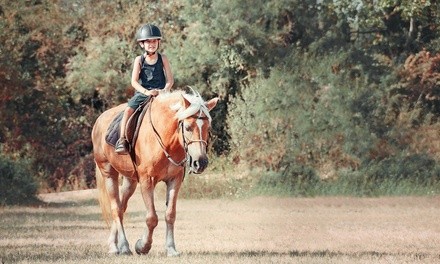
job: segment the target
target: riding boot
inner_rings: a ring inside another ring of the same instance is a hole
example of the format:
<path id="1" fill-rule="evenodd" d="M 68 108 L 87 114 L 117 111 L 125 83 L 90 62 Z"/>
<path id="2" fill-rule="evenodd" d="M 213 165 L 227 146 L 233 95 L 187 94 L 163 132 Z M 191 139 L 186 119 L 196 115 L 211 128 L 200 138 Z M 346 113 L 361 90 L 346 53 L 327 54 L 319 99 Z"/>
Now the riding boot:
<path id="1" fill-rule="evenodd" d="M 129 107 L 127 107 L 124 111 L 120 126 L 120 137 L 119 139 L 115 145 L 115 152 L 118 154 L 128 154 L 128 142 L 126 138 L 126 132 L 127 120 L 128 122 L 130 116 L 133 114 L 134 110 Z"/>
<path id="2" fill-rule="evenodd" d="M 128 143 L 126 139 L 122 137 L 117 141 L 117 142 L 115 146 L 115 151 L 116 153 L 121 155 L 126 154 L 128 154 Z"/>

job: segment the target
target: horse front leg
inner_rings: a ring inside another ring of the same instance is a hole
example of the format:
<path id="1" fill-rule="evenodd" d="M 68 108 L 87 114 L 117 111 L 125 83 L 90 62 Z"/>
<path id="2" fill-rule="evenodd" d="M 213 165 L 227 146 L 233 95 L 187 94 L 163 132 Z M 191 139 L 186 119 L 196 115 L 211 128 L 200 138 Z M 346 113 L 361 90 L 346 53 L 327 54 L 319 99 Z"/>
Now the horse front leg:
<path id="1" fill-rule="evenodd" d="M 180 254 L 176 249 L 174 238 L 174 225 L 176 218 L 176 204 L 179 190 L 182 182 L 181 178 L 177 178 L 170 181 L 166 182 L 167 186 L 167 200 L 166 202 L 167 206 L 165 218 L 166 222 L 166 241 L 165 248 L 168 256 L 179 256 Z"/>
<path id="2" fill-rule="evenodd" d="M 115 177 L 109 177 L 105 178 L 105 183 L 109 198 L 112 217 L 113 219 L 109 241 L 110 253 L 123 254 L 132 254 L 129 248 L 129 245 L 125 235 L 123 224 L 123 217 L 124 211 L 122 208 L 121 203 L 119 197 L 119 189 L 118 180 L 117 176 Z"/>
<path id="3" fill-rule="evenodd" d="M 121 188 L 121 208 L 124 214 L 127 208 L 128 201 L 131 197 L 135 191 L 137 186 L 137 181 L 131 178 L 127 177 L 124 176 Z"/>
<path id="4" fill-rule="evenodd" d="M 158 223 L 158 216 L 157 216 L 154 204 L 154 183 L 149 179 L 141 182 L 141 190 L 144 202 L 147 210 L 146 223 L 147 227 L 142 237 L 136 242 L 135 249 L 137 254 L 148 254 L 151 248 L 153 240 L 152 238 L 154 230 Z"/>

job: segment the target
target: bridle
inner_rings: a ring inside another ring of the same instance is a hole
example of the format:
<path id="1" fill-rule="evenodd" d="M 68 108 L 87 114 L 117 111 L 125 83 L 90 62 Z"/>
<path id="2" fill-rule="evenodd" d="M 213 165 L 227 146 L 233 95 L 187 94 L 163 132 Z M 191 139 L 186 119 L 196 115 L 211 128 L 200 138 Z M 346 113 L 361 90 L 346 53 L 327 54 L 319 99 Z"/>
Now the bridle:
<path id="1" fill-rule="evenodd" d="M 185 157 L 179 162 L 176 161 L 166 150 L 166 148 L 161 138 L 152 121 L 151 112 L 152 105 L 153 99 L 152 99 L 150 103 L 149 110 L 149 116 L 150 124 L 154 132 L 156 138 L 164 153 L 167 158 L 173 165 L 178 166 L 185 167 L 185 164 L 188 160 L 190 163 L 191 159 L 191 158 L 189 154 L 188 153 L 188 146 L 191 144 L 199 142 L 203 144 L 204 144 L 205 148 L 206 148 L 208 144 L 205 140 L 201 139 L 190 139 L 185 136 L 184 129 L 184 120 L 179 121 L 178 125 L 182 135 L 183 147 L 185 153 Z M 202 110 L 199 110 L 199 115 L 193 118 L 204 120 L 208 120 L 208 117 L 202 117 Z"/>
<path id="2" fill-rule="evenodd" d="M 184 121 L 182 120 L 183 121 L 179 121 L 179 126 L 181 126 L 182 135 L 184 144 L 186 147 L 187 148 L 190 144 L 199 142 L 205 145 L 205 149 L 206 148 L 208 144 L 207 141 L 206 141 L 202 139 L 189 139 L 185 136 L 184 131 Z M 192 117 L 198 120 L 208 120 L 210 119 L 206 116 L 202 116 L 202 110 L 199 110 L 199 112 L 198 116 L 193 115 L 189 117 Z"/>

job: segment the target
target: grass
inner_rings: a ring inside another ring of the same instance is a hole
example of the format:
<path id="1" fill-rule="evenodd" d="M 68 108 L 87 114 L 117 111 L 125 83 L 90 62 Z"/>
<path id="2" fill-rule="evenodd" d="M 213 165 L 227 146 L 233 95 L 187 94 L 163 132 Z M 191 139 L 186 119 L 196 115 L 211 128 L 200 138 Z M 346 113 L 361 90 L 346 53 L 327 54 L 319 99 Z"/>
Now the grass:
<path id="1" fill-rule="evenodd" d="M 438 227 L 438 216 L 440 212 L 439 197 L 350 198 L 345 197 L 289 198 L 259 197 L 239 199 L 180 199 L 177 207 L 176 236 L 177 249 L 183 254 L 177 258 L 167 258 L 163 249 L 165 229 L 164 218 L 164 196 L 160 187 L 156 194 L 156 209 L 160 220 L 153 237 L 153 248 L 147 256 L 115 256 L 107 254 L 106 240 L 109 232 L 101 217 L 94 190 L 43 195 L 45 204 L 32 207 L 20 207 L 16 206 L 0 208 L 0 263 L 189 263 L 376 263 L 433 263 L 440 261 L 440 231 Z M 125 222 L 127 237 L 132 248 L 145 227 L 145 208 L 138 190 L 130 201 Z"/>
<path id="2" fill-rule="evenodd" d="M 412 179 L 385 179 L 378 181 L 370 181 L 362 176 L 350 175 L 342 175 L 339 179 L 323 180 L 316 181 L 312 183 L 301 179 L 285 181 L 280 177 L 279 173 L 271 172 L 251 172 L 242 176 L 236 171 L 224 171 L 216 173 L 209 173 L 201 175 L 187 175 L 184 182 L 184 187 L 181 192 L 180 196 L 187 199 L 192 199 L 209 198 L 213 199 L 220 198 L 246 198 L 263 195 L 285 197 L 304 197 L 327 196 L 343 196 L 366 197 L 393 196 L 431 196 L 440 195 L 440 182 L 435 181 L 431 184 L 421 183 L 416 182 Z"/>

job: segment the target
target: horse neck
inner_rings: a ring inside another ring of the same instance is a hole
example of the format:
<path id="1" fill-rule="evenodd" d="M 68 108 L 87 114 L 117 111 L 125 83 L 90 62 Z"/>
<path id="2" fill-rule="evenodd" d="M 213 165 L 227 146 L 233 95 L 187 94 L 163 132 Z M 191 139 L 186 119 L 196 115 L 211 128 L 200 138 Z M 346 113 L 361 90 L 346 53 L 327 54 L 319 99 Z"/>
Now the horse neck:
<path id="1" fill-rule="evenodd" d="M 183 150 L 183 144 L 178 121 L 175 116 L 175 112 L 172 111 L 167 103 L 156 100 L 152 102 L 151 106 L 151 115 L 147 114 L 144 120 L 143 125 L 148 125 L 151 129 L 147 129 L 153 133 L 152 137 L 154 141 L 158 140 L 157 136 L 153 134 L 157 133 L 162 141 L 163 145 L 167 148 L 167 151 L 171 151 L 181 149 Z M 154 129 L 152 127 L 154 126 Z"/>

